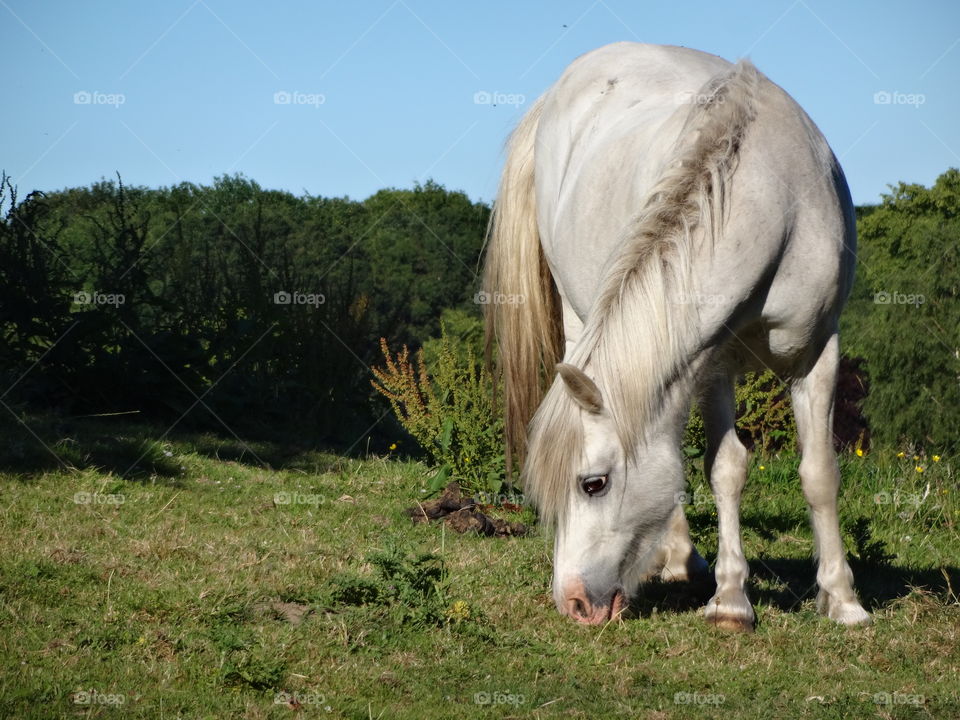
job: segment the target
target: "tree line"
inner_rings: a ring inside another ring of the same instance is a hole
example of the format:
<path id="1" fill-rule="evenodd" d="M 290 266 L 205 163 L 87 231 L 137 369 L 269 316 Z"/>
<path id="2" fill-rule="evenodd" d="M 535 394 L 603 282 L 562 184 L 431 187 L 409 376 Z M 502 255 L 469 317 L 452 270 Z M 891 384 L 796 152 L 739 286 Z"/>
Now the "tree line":
<path id="1" fill-rule="evenodd" d="M 372 433 L 383 444 L 398 432 L 385 402 L 370 387 L 370 367 L 382 362 L 378 340 L 416 348 L 439 335 L 441 313 L 456 309 L 480 321 L 474 293 L 490 207 L 430 181 L 409 190 L 385 189 L 364 200 L 317 197 L 263 189 L 251 179 L 232 174 L 205 185 L 186 183 L 158 189 L 125 186 L 119 177 L 86 187 L 20 196 L 10 178 L 0 182 L 0 401 L 14 414 L 53 409 L 68 416 L 131 412 L 183 428 L 295 436 L 343 448 Z M 870 386 L 864 406 L 874 440 L 947 450 L 956 445 L 960 421 L 960 276 L 957 239 L 960 235 L 960 172 L 951 168 L 930 187 L 900 183 L 878 205 L 858 208 L 859 256 L 857 283 L 841 323 L 845 352 L 855 357 L 858 376 L 841 380 Z"/>
<path id="2" fill-rule="evenodd" d="M 0 228 L 0 377 L 10 409 L 53 408 L 68 415 L 139 411 L 142 416 L 188 428 L 293 433 L 337 446 L 352 443 L 386 408 L 371 390 L 369 366 L 379 359 L 378 338 L 418 346 L 439 332 L 440 308 L 471 308 L 478 264 L 489 208 L 431 182 L 407 190 L 383 190 L 363 201 L 305 196 L 267 190 L 243 176 L 224 176 L 207 186 L 184 183 L 163 189 L 129 188 L 119 179 L 52 193 L 33 192 L 21 199 L 9 179 L 4 178 L 0 206 L 6 208 Z"/>

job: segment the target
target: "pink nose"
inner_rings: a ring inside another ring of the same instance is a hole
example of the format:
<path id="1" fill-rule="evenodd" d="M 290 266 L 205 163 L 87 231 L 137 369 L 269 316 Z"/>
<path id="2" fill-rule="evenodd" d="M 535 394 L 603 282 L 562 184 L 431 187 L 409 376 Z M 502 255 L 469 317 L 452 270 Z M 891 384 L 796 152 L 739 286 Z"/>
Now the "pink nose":
<path id="1" fill-rule="evenodd" d="M 626 601 L 622 589 L 618 588 L 614 590 L 604 599 L 596 603 L 591 602 L 582 582 L 577 581 L 566 585 L 560 611 L 581 623 L 594 625 L 604 623 L 617 617 L 626 607 Z"/>

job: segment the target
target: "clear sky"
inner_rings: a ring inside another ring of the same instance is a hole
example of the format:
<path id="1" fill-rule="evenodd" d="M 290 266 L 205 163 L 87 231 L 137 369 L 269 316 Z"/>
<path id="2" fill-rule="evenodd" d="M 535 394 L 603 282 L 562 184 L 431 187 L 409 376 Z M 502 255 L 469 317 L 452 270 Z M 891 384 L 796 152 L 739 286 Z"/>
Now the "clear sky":
<path id="1" fill-rule="evenodd" d="M 900 180 L 929 184 L 948 167 L 960 165 L 960 3 L 956 0 L 876 1 L 822 0 L 687 0 L 683 2 L 627 0 L 488 1 L 472 3 L 443 0 L 274 1 L 218 0 L 0 0 L 0 98 L 0 166 L 24 192 L 84 185 L 120 172 L 127 184 L 157 187 L 184 181 L 208 183 L 219 174 L 241 172 L 268 188 L 361 199 L 384 187 L 406 187 L 429 178 L 487 202 L 494 196 L 505 137 L 527 107 L 578 54 L 621 39 L 689 46 L 733 59 L 746 56 L 799 101 L 825 134 L 843 164 L 856 203 L 876 202 L 889 184 Z"/>

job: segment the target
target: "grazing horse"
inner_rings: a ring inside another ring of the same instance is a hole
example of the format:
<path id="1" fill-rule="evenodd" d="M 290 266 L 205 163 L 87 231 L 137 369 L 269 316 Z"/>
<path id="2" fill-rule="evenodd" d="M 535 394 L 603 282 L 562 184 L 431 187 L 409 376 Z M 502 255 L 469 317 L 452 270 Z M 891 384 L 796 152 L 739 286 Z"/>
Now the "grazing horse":
<path id="1" fill-rule="evenodd" d="M 856 235 L 852 204 L 843 172 L 822 134 L 794 100 L 747 61 L 731 64 L 717 56 L 679 47 L 617 42 L 579 57 L 528 111 L 512 135 L 492 220 L 485 262 L 484 287 L 491 297 L 519 296 L 524 302 L 486 305 L 488 354 L 495 343 L 504 386 L 508 457 L 523 458 L 523 486 L 546 524 L 555 528 L 553 595 L 558 611 L 584 623 L 599 624 L 619 615 L 644 578 L 684 579 L 707 568 L 691 542 L 682 505 L 684 474 L 680 445 L 691 402 L 700 402 L 706 433 L 705 469 L 717 506 L 719 544 L 715 570 L 717 589 L 703 611 L 708 621 L 728 629 L 752 630 L 755 614 L 744 590 L 749 571 L 740 540 L 739 504 L 747 476 L 748 452 L 735 434 L 734 378 L 745 370 L 768 367 L 790 384 L 802 457 L 799 474 L 815 537 L 819 612 L 847 625 L 870 622 L 856 595 L 840 535 L 837 508 L 840 475 L 832 440 L 832 411 L 839 357 L 838 317 L 853 282 Z"/>

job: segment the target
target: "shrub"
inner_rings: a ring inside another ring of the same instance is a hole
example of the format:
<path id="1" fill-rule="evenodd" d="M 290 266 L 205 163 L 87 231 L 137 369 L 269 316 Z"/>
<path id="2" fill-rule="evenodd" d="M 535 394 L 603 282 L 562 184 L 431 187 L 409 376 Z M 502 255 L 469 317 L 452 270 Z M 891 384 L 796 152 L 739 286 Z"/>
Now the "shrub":
<path id="1" fill-rule="evenodd" d="M 871 392 L 864 405 L 875 439 L 888 446 L 905 445 L 949 451 L 957 448 L 957 428 L 960 424 L 960 313 L 958 307 L 960 293 L 960 171 L 954 168 L 942 174 L 930 188 L 900 182 L 871 213 L 862 212 L 858 222 L 858 268 L 849 308 L 841 317 L 841 335 L 850 351 L 866 358 L 872 381 Z"/>
<path id="2" fill-rule="evenodd" d="M 738 418 L 737 419 L 738 434 L 748 447 L 762 454 L 769 454 L 785 448 L 793 448 L 796 443 L 796 426 L 791 404 L 789 389 L 770 369 L 760 373 L 747 373 L 738 385 L 736 392 Z"/>
<path id="3" fill-rule="evenodd" d="M 438 468 L 430 483 L 430 489 L 436 491 L 454 479 L 469 493 L 500 492 L 504 479 L 503 414 L 498 395 L 492 392 L 493 380 L 472 348 L 448 333 L 448 317 L 441 324 L 441 337 L 427 345 L 435 362 L 427 363 L 423 348 L 412 357 L 406 345 L 394 356 L 384 338 L 380 344 L 386 365 L 373 369 L 375 389 L 387 397 L 400 423 L 420 445 L 430 462 Z"/>
<path id="4" fill-rule="evenodd" d="M 738 382 L 735 389 L 737 409 L 737 435 L 747 448 L 764 455 L 793 450 L 797 443 L 796 426 L 788 387 L 773 371 L 767 370 L 761 373 L 746 373 Z M 840 364 L 834 411 L 834 445 L 837 450 L 869 449 L 869 432 L 862 408 L 869 386 L 862 359 L 842 356 Z M 705 444 L 703 422 L 698 409 L 693 407 L 686 431 L 684 445 L 687 454 L 695 456 L 703 453 Z"/>
<path id="5" fill-rule="evenodd" d="M 737 433 L 743 443 L 750 449 L 762 454 L 769 454 L 795 445 L 796 428 L 789 397 L 789 390 L 771 370 L 760 373 L 748 373 L 739 380 L 735 389 L 737 409 Z M 685 433 L 684 448 L 687 455 L 696 456 L 705 452 L 705 441 L 703 419 L 696 405 L 692 410 Z"/>

